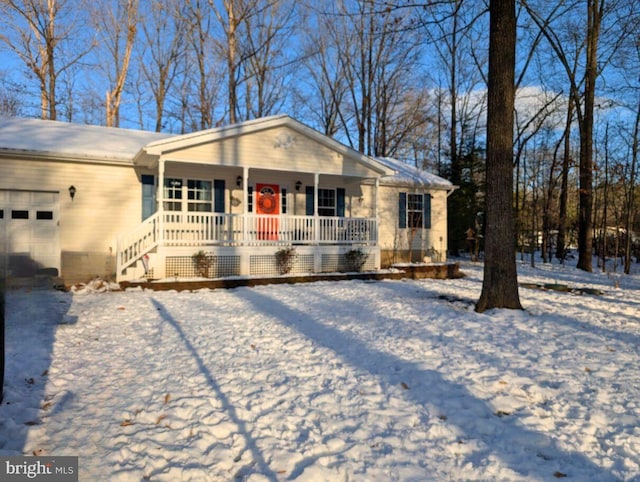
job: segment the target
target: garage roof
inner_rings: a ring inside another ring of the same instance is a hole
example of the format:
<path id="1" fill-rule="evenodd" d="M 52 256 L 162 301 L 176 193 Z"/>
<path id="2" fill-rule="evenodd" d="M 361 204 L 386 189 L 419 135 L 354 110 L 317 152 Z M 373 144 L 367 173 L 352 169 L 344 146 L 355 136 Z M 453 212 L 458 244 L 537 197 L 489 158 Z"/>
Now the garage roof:
<path id="1" fill-rule="evenodd" d="M 23 153 L 37 153 L 42 156 L 121 161 L 130 162 L 141 147 L 151 142 L 174 136 L 169 134 L 118 128 L 85 125 L 56 121 L 7 117 L 0 117 L 0 152 Z"/>

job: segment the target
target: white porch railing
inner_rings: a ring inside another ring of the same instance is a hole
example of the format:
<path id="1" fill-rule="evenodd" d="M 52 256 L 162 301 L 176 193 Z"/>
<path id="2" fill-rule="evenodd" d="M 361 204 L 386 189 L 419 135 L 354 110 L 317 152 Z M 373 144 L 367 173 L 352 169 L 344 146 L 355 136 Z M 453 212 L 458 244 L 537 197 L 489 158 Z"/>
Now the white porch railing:
<path id="1" fill-rule="evenodd" d="M 357 218 L 283 215 L 278 216 L 249 214 L 205 213 L 183 213 L 165 212 L 155 214 L 146 220 L 135 230 L 121 237 L 118 241 L 118 267 L 119 273 L 157 246 L 248 246 L 299 245 L 361 245 L 373 246 L 377 244 L 377 224 L 374 218 Z"/>
<path id="2" fill-rule="evenodd" d="M 161 219 L 159 213 L 155 213 L 144 221 L 134 230 L 125 234 L 120 236 L 117 241 L 116 265 L 117 273 L 121 273 L 125 269 L 143 256 L 148 253 L 159 244 L 161 233 L 159 228 Z"/>
<path id="3" fill-rule="evenodd" d="M 283 215 L 279 216 L 248 214 L 180 213 L 164 213 L 161 230 L 161 243 L 166 246 L 191 246 L 206 245 L 243 246 L 285 244 L 377 244 L 376 220 L 369 218 L 345 218 Z"/>

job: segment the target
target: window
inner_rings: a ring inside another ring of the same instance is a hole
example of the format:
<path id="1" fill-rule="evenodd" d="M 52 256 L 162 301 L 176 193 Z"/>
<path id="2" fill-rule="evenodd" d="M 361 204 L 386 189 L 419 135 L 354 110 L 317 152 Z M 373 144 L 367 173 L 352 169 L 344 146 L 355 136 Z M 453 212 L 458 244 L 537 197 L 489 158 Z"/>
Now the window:
<path id="1" fill-rule="evenodd" d="M 212 185 L 211 181 L 195 180 L 187 180 L 187 187 L 188 211 L 197 212 L 212 212 Z"/>
<path id="2" fill-rule="evenodd" d="M 39 220 L 53 220 L 53 212 L 51 211 L 37 211 L 36 214 L 36 219 Z"/>
<path id="3" fill-rule="evenodd" d="M 12 219 L 29 219 L 29 214 L 28 210 L 12 210 L 11 215 Z"/>
<path id="4" fill-rule="evenodd" d="M 333 189 L 318 188 L 318 215 L 323 216 L 336 216 L 336 209 L 337 205 L 336 200 L 336 191 Z"/>
<path id="5" fill-rule="evenodd" d="M 431 194 L 416 194 L 401 192 L 399 195 L 399 228 L 427 229 L 431 228 Z"/>
<path id="6" fill-rule="evenodd" d="M 4 217 L 4 210 L 0 210 L 0 219 L 3 219 Z"/>
<path id="7" fill-rule="evenodd" d="M 336 216 L 343 217 L 345 216 L 346 196 L 346 192 L 344 188 L 326 189 L 328 188 L 318 188 L 318 215 L 323 216 Z M 306 196 L 306 206 L 305 211 L 306 215 L 314 215 L 314 186 L 306 186 L 305 190 Z"/>
<path id="8" fill-rule="evenodd" d="M 407 228 L 423 228 L 423 194 L 408 194 L 407 199 Z"/>
<path id="9" fill-rule="evenodd" d="M 164 210 L 171 211 L 182 211 L 182 179 L 170 178 L 165 178 L 164 183 Z"/>

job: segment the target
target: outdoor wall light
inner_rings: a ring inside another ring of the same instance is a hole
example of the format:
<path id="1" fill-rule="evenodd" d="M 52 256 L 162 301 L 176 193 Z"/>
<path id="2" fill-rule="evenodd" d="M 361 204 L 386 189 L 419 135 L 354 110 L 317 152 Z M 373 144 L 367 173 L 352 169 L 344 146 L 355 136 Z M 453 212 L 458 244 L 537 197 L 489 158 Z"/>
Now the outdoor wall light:
<path id="1" fill-rule="evenodd" d="M 302 182 L 298 180 L 297 182 L 296 180 L 295 187 L 296 191 L 300 191 L 301 185 L 302 187 Z"/>
<path id="2" fill-rule="evenodd" d="M 76 191 L 77 191 L 75 186 L 71 185 L 68 189 L 71 200 L 73 201 L 74 197 L 75 197 Z"/>
<path id="3" fill-rule="evenodd" d="M 236 180 L 236 184 L 239 188 L 240 187 L 242 186 L 243 178 L 242 176 L 237 176 Z"/>

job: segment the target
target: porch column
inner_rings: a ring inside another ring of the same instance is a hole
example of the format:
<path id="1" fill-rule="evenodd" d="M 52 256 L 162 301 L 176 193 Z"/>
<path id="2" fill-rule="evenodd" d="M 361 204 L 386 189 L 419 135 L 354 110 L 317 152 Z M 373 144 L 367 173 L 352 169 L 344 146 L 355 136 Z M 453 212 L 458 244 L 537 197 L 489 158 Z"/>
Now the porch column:
<path id="1" fill-rule="evenodd" d="M 243 212 L 244 214 L 248 214 L 248 167 L 243 167 L 243 172 L 242 176 L 243 180 L 242 184 L 243 194 Z"/>
<path id="2" fill-rule="evenodd" d="M 319 195 L 318 197 L 319 183 L 319 173 L 314 173 L 314 198 L 313 202 L 314 210 L 313 214 L 314 218 L 314 223 L 316 228 L 315 231 L 315 241 L 317 245 L 320 238 L 320 229 L 318 215 L 318 201 Z"/>
<path id="3" fill-rule="evenodd" d="M 378 217 L 378 210 L 379 200 L 378 196 L 379 184 L 380 181 L 379 178 L 375 178 L 374 189 L 374 197 L 373 201 L 374 205 L 374 211 L 373 216 L 376 220 L 377 223 Z"/>
<path id="4" fill-rule="evenodd" d="M 240 254 L 240 274 L 245 276 L 250 274 L 250 264 L 251 250 L 246 248 L 249 235 L 249 220 L 248 199 L 249 201 L 248 192 L 249 167 L 244 166 L 242 173 L 243 206 L 242 223 L 242 236 Z"/>
<path id="5" fill-rule="evenodd" d="M 243 205 L 242 228 L 242 233 L 243 237 L 242 242 L 244 246 L 248 238 L 248 213 L 249 215 L 248 206 L 248 167 L 243 167 L 242 181 L 243 197 Z"/>
<path id="6" fill-rule="evenodd" d="M 314 175 L 314 198 L 313 202 L 314 210 L 313 214 L 314 236 L 314 272 L 318 273 L 322 271 L 322 250 L 320 244 L 320 221 L 318 213 L 318 205 L 319 173 L 315 172 Z"/>
<path id="7" fill-rule="evenodd" d="M 157 204 L 158 219 L 159 233 L 159 237 L 158 242 L 163 241 L 164 235 L 163 225 L 164 223 L 164 217 L 163 213 L 164 209 L 164 189 L 165 167 L 165 160 L 161 159 L 158 162 L 158 180 L 156 200 Z"/>
<path id="8" fill-rule="evenodd" d="M 157 240 L 158 246 L 157 253 L 157 257 L 154 264 L 155 276 L 161 278 L 165 277 L 166 265 L 166 255 L 164 251 L 164 190 L 165 168 L 165 160 L 161 159 L 158 162 L 158 182 L 156 199 L 157 201 L 157 211 L 158 215 L 157 220 Z"/>
<path id="9" fill-rule="evenodd" d="M 379 230 L 380 223 L 379 216 L 379 208 L 378 210 L 379 202 L 379 187 L 380 179 L 377 177 L 374 184 L 374 200 L 373 198 L 374 206 L 374 217 L 376 225 L 376 235 L 375 242 L 378 246 Z"/>

